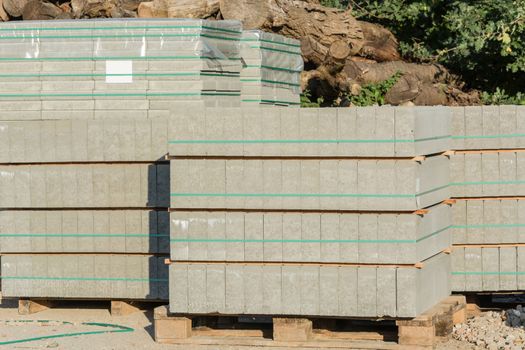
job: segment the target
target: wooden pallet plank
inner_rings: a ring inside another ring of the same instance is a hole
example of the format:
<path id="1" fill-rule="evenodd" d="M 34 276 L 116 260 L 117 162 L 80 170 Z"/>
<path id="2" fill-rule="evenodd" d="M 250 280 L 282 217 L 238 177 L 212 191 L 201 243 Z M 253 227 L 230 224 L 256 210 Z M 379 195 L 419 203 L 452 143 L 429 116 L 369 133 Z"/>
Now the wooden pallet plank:
<path id="1" fill-rule="evenodd" d="M 140 311 L 142 310 L 131 302 L 119 301 L 113 300 L 112 299 L 111 304 L 110 312 L 112 316 L 126 316 Z"/>
<path id="2" fill-rule="evenodd" d="M 18 313 L 21 315 L 29 315 L 43 311 L 48 309 L 52 307 L 53 302 L 46 300 L 41 300 L 23 299 L 19 299 L 18 304 Z"/>

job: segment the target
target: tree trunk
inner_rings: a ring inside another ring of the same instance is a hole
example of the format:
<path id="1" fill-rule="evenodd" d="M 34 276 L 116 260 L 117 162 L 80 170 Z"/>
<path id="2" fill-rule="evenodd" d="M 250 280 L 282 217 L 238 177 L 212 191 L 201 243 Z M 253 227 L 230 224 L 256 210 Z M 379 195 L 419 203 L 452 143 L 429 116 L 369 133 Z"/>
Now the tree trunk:
<path id="1" fill-rule="evenodd" d="M 311 91 L 314 96 L 322 96 L 331 100 L 335 99 L 342 93 L 351 93 L 352 87 L 352 83 L 343 71 L 348 57 L 350 54 L 350 48 L 344 41 L 339 40 L 333 42 L 328 51 L 323 63 L 315 70 L 308 71 L 301 75 L 301 85 L 303 91 L 307 90 Z"/>
<path id="2" fill-rule="evenodd" d="M 0 20 L 3 21 L 9 21 L 9 16 L 5 10 L 3 6 L 3 0 L 0 0 Z"/>
<path id="3" fill-rule="evenodd" d="M 445 68 L 437 64 L 417 64 L 400 61 L 377 63 L 370 61 L 359 61 L 349 57 L 346 63 L 344 70 L 349 78 L 364 84 L 371 83 L 377 83 L 388 79 L 398 71 L 404 74 L 413 74 L 419 81 L 427 83 L 444 82 L 450 80 L 450 75 Z"/>
<path id="4" fill-rule="evenodd" d="M 70 14 L 65 12 L 60 8 L 50 3 L 37 0 L 31 0 L 25 4 L 22 14 L 24 20 L 43 20 L 62 19 L 71 18 Z"/>
<path id="5" fill-rule="evenodd" d="M 139 5 L 138 10 L 138 17 L 145 18 L 168 18 L 168 9 L 166 0 L 155 0 L 153 1 L 143 2 Z"/>
<path id="6" fill-rule="evenodd" d="M 138 9 L 138 16 L 146 18 L 163 18 L 167 17 L 172 18 L 191 18 L 204 19 L 216 16 L 219 11 L 219 0 L 152 0 L 154 1 L 142 2 Z"/>
<path id="7" fill-rule="evenodd" d="M 219 0 L 167 0 L 168 12 L 168 17 L 173 18 L 194 18 L 205 19 L 211 17 L 215 15 L 219 12 Z"/>
<path id="8" fill-rule="evenodd" d="M 103 17 L 107 18 L 110 17 L 118 11 L 118 0 L 71 0 L 71 5 L 75 18 L 94 18 Z"/>
<path id="9" fill-rule="evenodd" d="M 358 21 L 363 31 L 364 41 L 360 54 L 365 57 L 370 57 L 379 62 L 400 60 L 400 56 L 397 50 L 398 46 L 398 41 L 390 31 L 379 25 L 362 21 Z"/>
<path id="10" fill-rule="evenodd" d="M 272 16 L 276 15 L 279 10 L 277 6 L 273 6 L 273 0 L 220 0 L 220 10 L 224 19 L 237 19 L 243 21 L 243 29 L 247 30 L 263 28 L 263 27 L 267 22 L 272 21 Z"/>
<path id="11" fill-rule="evenodd" d="M 119 7 L 127 11 L 137 11 L 138 7 L 142 2 L 146 1 L 148 0 L 119 0 Z"/>
<path id="12" fill-rule="evenodd" d="M 400 77 L 394 86 L 386 93 L 385 97 L 385 101 L 390 104 L 395 105 L 399 105 L 407 102 L 412 101 L 421 93 L 420 85 L 421 85 L 420 81 L 414 76 L 410 74 L 405 74 Z"/>
<path id="13" fill-rule="evenodd" d="M 420 87 L 420 94 L 412 101 L 416 105 L 425 105 L 429 106 L 438 105 L 447 105 L 447 96 L 445 92 L 444 86 L 441 84 L 437 84 L 433 85 L 429 84 L 425 84 Z"/>
<path id="14" fill-rule="evenodd" d="M 27 3 L 30 0 L 3 0 L 3 6 L 5 10 L 10 16 L 15 17 L 21 17 L 24 7 Z"/>
<path id="15" fill-rule="evenodd" d="M 322 64 L 332 43 L 337 40 L 345 42 L 350 49 L 350 54 L 368 57 L 381 61 L 400 58 L 397 52 L 397 42 L 391 33 L 383 27 L 358 21 L 352 16 L 349 10 L 343 11 L 322 6 L 315 0 L 221 0 L 220 7 L 222 16 L 226 19 L 241 19 L 244 29 L 261 29 L 274 32 L 300 40 L 306 51 L 303 55 L 306 62 L 318 66 Z M 379 41 L 377 45 L 372 42 Z"/>

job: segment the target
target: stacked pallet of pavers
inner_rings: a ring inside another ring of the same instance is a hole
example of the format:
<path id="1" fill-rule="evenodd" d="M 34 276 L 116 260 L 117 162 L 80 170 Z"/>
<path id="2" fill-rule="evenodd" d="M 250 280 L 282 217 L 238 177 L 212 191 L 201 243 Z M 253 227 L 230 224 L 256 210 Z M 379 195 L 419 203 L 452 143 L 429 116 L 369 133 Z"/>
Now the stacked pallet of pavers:
<path id="1" fill-rule="evenodd" d="M 170 311 L 177 314 L 267 315 L 351 317 L 414 317 L 449 296 L 450 256 L 443 252 L 450 247 L 449 229 L 450 223 L 449 206 L 441 202 L 449 197 L 448 157 L 438 154 L 449 148 L 449 116 L 446 108 L 412 108 L 373 107 L 336 109 L 296 109 L 278 108 L 234 110 L 216 109 L 178 114 L 169 131 L 171 167 L 171 214 Z"/>
<path id="2" fill-rule="evenodd" d="M 303 62 L 301 52 L 301 46 L 299 41 L 276 34 L 264 32 L 257 30 L 243 31 L 241 42 L 241 55 L 244 65 L 241 75 L 241 100 L 243 105 L 248 106 L 260 105 L 265 106 L 279 105 L 300 107 L 300 76 L 303 69 Z"/>
<path id="3" fill-rule="evenodd" d="M 169 165 L 164 158 L 167 153 L 167 134 L 170 110 L 181 108 L 240 104 L 240 23 L 235 21 L 210 22 L 198 20 L 98 20 L 94 21 L 57 21 L 4 23 L 0 27 L 0 105 L 3 111 L 0 118 L 0 240 L 2 291 L 4 297 L 137 299 L 164 300 L 168 298 L 168 270 L 164 260 L 169 252 Z"/>
<path id="4" fill-rule="evenodd" d="M 177 101 L 177 108 L 193 106 L 238 106 L 240 102 L 240 23 L 235 21 L 216 21 L 164 19 L 154 20 L 125 20 L 47 21 L 29 21 L 3 23 L 0 29 L 2 44 L 0 51 L 1 64 L 0 106 L 12 119 L 29 118 L 55 118 L 62 115 L 84 118 L 89 115 L 99 118 L 120 116 L 131 117 L 150 115 L 155 116 L 173 107 L 173 103 Z"/>
<path id="5" fill-rule="evenodd" d="M 454 246 L 452 257 L 452 282 L 453 290 L 459 292 L 504 291 L 515 291 L 525 288 L 525 202 L 523 198 L 525 194 L 525 108 L 518 106 L 484 106 L 478 107 L 455 108 L 452 126 L 453 149 L 457 151 L 451 156 L 451 192 L 453 197 L 457 199 L 453 207 L 453 229 L 452 234 Z"/>

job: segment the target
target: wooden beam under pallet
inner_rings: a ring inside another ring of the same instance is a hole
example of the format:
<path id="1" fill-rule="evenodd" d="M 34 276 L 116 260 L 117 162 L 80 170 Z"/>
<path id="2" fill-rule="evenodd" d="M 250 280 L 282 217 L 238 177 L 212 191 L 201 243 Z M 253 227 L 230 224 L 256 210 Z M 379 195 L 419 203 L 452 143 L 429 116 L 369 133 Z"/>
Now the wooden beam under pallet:
<path id="1" fill-rule="evenodd" d="M 110 312 L 112 316 L 126 316 L 141 311 L 141 309 L 133 304 L 132 302 L 118 301 L 113 300 L 112 299 L 111 304 Z"/>
<path id="2" fill-rule="evenodd" d="M 48 300 L 41 300 L 23 299 L 19 299 L 18 304 L 18 313 L 21 315 L 28 315 L 40 312 L 48 309 L 52 307 L 53 303 Z"/>

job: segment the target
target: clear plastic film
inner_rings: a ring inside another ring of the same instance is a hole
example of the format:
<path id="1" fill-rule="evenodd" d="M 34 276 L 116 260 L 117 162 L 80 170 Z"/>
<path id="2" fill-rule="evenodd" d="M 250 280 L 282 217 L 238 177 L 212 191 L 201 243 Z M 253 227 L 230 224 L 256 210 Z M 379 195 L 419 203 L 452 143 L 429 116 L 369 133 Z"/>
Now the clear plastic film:
<path id="1" fill-rule="evenodd" d="M 241 39 L 242 45 L 242 49 L 259 49 L 258 56 L 261 60 L 268 60 L 274 57 L 286 57 L 283 68 L 287 68 L 296 71 L 302 71 L 304 68 L 304 63 L 302 58 L 301 45 L 299 41 L 295 39 L 285 37 L 281 35 L 255 30 L 250 31 L 244 31 Z M 257 58 L 253 56 L 249 58 Z"/>
<path id="2" fill-rule="evenodd" d="M 240 53 L 241 25 L 239 21 L 214 21 L 183 19 L 98 19 L 94 20 L 26 21 L 0 23 L 0 101 L 49 100 L 61 99 L 90 100 L 103 98 L 126 99 L 178 98 L 183 99 L 198 99 L 202 91 L 239 90 L 239 75 L 242 68 Z"/>
<path id="3" fill-rule="evenodd" d="M 1 23 L 0 28 L 0 59 L 30 59 L 37 60 L 56 59 L 94 60 L 117 59 L 171 59 L 175 60 L 206 59 L 224 61 L 225 65 L 240 65 L 240 46 L 241 24 L 237 21 L 213 21 L 182 19 L 108 19 L 102 20 L 25 21 Z"/>
<path id="4" fill-rule="evenodd" d="M 300 75 L 304 68 L 304 64 L 301 52 L 300 41 L 279 35 L 256 30 L 251 31 L 244 31 L 241 41 L 241 54 L 245 66 L 242 73 L 242 78 L 243 83 L 253 83 L 258 81 L 262 86 L 273 86 L 292 90 L 295 94 L 300 94 Z"/>

